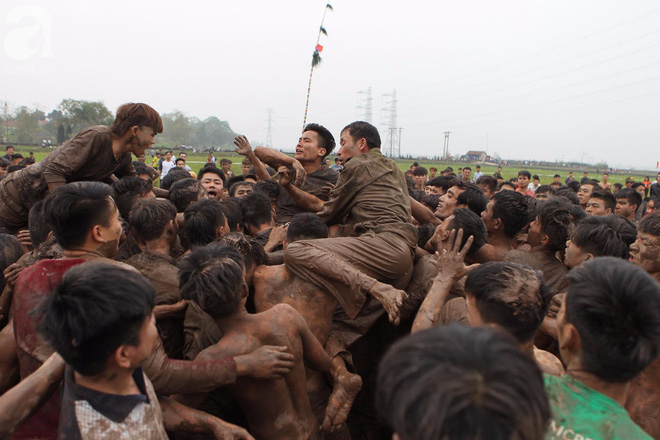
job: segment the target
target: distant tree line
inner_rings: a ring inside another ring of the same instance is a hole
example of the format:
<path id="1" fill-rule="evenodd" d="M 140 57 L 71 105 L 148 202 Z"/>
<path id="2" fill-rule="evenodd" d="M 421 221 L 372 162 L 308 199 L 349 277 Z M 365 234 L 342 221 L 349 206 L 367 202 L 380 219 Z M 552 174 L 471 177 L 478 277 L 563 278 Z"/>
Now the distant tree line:
<path id="1" fill-rule="evenodd" d="M 21 106 L 8 114 L 6 120 L 4 114 L 0 114 L 0 137 L 4 142 L 23 143 L 41 143 L 44 139 L 58 145 L 87 127 L 95 125 L 110 125 L 114 119 L 114 114 L 100 101 L 91 101 L 64 99 L 57 107 L 48 113 L 38 109 L 32 109 L 26 106 Z M 160 114 L 163 120 L 164 130 L 157 138 L 158 145 L 169 147 L 184 145 L 196 147 L 212 147 L 216 148 L 229 147 L 235 136 L 228 122 L 212 116 L 203 120 L 188 116 L 183 112 L 176 110 L 171 113 Z"/>

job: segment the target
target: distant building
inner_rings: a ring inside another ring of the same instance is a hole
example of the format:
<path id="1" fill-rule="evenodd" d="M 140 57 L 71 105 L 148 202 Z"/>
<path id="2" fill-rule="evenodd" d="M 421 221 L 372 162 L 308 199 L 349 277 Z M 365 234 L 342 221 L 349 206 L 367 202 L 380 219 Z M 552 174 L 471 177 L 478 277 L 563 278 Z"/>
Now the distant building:
<path id="1" fill-rule="evenodd" d="M 480 162 L 484 162 L 487 160 L 488 156 L 486 152 L 484 151 L 468 151 L 465 156 L 465 157 L 467 161 Z"/>

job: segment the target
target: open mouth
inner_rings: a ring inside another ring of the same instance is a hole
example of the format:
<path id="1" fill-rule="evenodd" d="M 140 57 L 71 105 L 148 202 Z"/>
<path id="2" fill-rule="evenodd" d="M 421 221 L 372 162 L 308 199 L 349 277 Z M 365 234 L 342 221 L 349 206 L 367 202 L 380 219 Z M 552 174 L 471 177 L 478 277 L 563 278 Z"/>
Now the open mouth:
<path id="1" fill-rule="evenodd" d="M 214 190 L 209 190 L 208 192 L 209 196 L 215 198 L 217 194 L 218 193 Z"/>

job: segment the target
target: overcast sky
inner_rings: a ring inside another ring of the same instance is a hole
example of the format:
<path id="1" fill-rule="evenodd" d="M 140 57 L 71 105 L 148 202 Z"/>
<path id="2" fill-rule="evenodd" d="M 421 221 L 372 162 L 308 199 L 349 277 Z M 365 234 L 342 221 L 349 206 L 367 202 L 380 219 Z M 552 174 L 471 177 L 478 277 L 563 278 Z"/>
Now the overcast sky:
<path id="1" fill-rule="evenodd" d="M 378 126 L 386 143 L 391 98 L 382 95 L 396 91 L 402 154 L 434 156 L 442 152 L 445 131 L 450 131 L 449 150 L 454 155 L 477 149 L 506 158 L 606 161 L 613 166 L 655 169 L 660 156 L 660 3 L 654 0 L 504 1 L 487 0 L 443 1 L 412 1 L 334 0 L 324 22 L 329 36 L 321 38 L 323 63 L 314 71 L 308 120 L 326 125 L 338 139 L 342 126 L 363 117 L 359 92 L 372 88 L 373 123 Z M 49 111 L 64 98 L 102 100 L 112 110 L 127 101 L 147 102 L 163 114 L 178 109 L 201 119 L 214 115 L 229 122 L 234 131 L 245 134 L 258 145 L 266 142 L 267 109 L 273 109 L 272 140 L 277 148 L 293 149 L 301 130 L 312 54 L 326 1 L 307 0 L 269 1 L 189 1 L 3 0 L 0 4 L 0 99 Z"/>

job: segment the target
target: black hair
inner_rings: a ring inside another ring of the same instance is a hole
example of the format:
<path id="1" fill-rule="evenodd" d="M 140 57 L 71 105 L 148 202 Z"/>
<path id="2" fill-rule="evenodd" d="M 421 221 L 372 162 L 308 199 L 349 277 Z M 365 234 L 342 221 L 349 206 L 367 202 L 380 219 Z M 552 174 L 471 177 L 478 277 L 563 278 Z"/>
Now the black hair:
<path id="1" fill-rule="evenodd" d="M 329 234 L 327 225 L 321 220 L 319 216 L 314 213 L 298 213 L 290 220 L 287 230 L 287 242 L 291 243 L 298 240 L 303 240 L 324 238 L 328 238 Z"/>
<path id="2" fill-rule="evenodd" d="M 660 238 L 660 211 L 655 211 L 650 213 L 643 217 L 639 224 L 638 229 L 639 232 L 655 236 Z"/>
<path id="3" fill-rule="evenodd" d="M 425 167 L 419 166 L 413 170 L 413 176 L 423 176 L 428 175 L 428 171 Z"/>
<path id="4" fill-rule="evenodd" d="M 561 186 L 555 190 L 555 194 L 557 197 L 561 197 L 565 199 L 574 205 L 579 206 L 580 202 L 575 191 L 571 188 L 567 186 Z"/>
<path id="5" fill-rule="evenodd" d="M 506 236 L 512 238 L 526 226 L 528 222 L 528 198 L 524 195 L 515 191 L 501 191 L 494 194 L 492 199 L 493 203 L 492 207 L 493 213 L 493 218 L 502 220 L 504 227 L 503 231 Z"/>
<path id="6" fill-rule="evenodd" d="M 21 165 L 27 166 L 36 163 L 36 160 L 32 157 L 26 157 L 21 161 Z"/>
<path id="7" fill-rule="evenodd" d="M 526 176 L 529 180 L 532 177 L 530 172 L 526 170 L 522 170 L 518 172 L 517 176 Z"/>
<path id="8" fill-rule="evenodd" d="M 458 181 L 457 186 L 463 190 L 456 196 L 457 205 L 465 205 L 469 209 L 479 216 L 486 208 L 489 200 L 475 184 L 463 181 Z"/>
<path id="9" fill-rule="evenodd" d="M 614 189 L 616 189 L 620 190 L 624 187 L 623 186 L 621 183 L 617 182 L 612 185 Z"/>
<path id="10" fill-rule="evenodd" d="M 543 193 L 544 194 L 546 193 L 551 195 L 552 196 L 556 195 L 556 191 L 552 186 L 548 185 L 541 185 L 536 189 L 535 194 Z"/>
<path id="11" fill-rule="evenodd" d="M 575 180 L 573 180 L 566 183 L 566 186 L 576 193 L 577 193 L 582 185 L 581 185 L 579 181 Z"/>
<path id="12" fill-rule="evenodd" d="M 471 235 L 475 238 L 468 253 L 470 255 L 477 251 L 484 245 L 487 243 L 487 232 L 486 227 L 481 218 L 481 217 L 470 210 L 465 208 L 456 208 L 453 213 L 453 219 L 450 225 L 448 225 L 447 230 L 457 229 L 463 229 L 463 237 L 461 247 L 463 247 Z"/>
<path id="13" fill-rule="evenodd" d="M 552 177 L 556 177 L 559 178 L 562 177 L 558 174 L 556 174 Z"/>
<path id="14" fill-rule="evenodd" d="M 571 282 L 565 299 L 566 321 L 574 325 L 581 339 L 581 357 L 582 369 L 607 382 L 624 383 L 631 380 L 659 356 L 660 343 L 660 285 L 641 268 L 619 258 L 607 257 L 598 257 L 584 263 L 570 271 L 566 276 Z"/>
<path id="15" fill-rule="evenodd" d="M 143 175 L 148 175 L 150 180 L 154 180 L 152 179 L 157 176 L 157 171 L 152 167 L 144 163 L 137 161 L 132 162 L 136 172 L 137 177 L 138 176 Z"/>
<path id="16" fill-rule="evenodd" d="M 231 186 L 228 191 L 230 197 L 234 197 L 236 192 L 238 188 L 242 186 L 246 186 L 253 189 L 256 183 L 244 181 L 240 181 L 233 184 Z"/>
<path id="17" fill-rule="evenodd" d="M 25 254 L 26 250 L 22 245 L 16 236 L 10 234 L 0 233 L 0 292 L 5 289 L 6 281 L 3 272 L 9 266 L 19 260 L 23 254 Z"/>
<path id="18" fill-rule="evenodd" d="M 12 155 L 11 156 L 11 160 L 14 161 L 16 159 L 24 159 L 24 156 L 20 153 L 16 153 Z"/>
<path id="19" fill-rule="evenodd" d="M 303 132 L 308 131 L 314 131 L 318 135 L 319 141 L 318 143 L 320 148 L 324 148 L 326 151 L 322 158 L 325 159 L 328 155 L 332 153 L 336 145 L 335 139 L 329 130 L 321 125 L 316 123 L 311 123 L 304 126 Z"/>
<path id="20" fill-rule="evenodd" d="M 633 242 L 636 234 L 636 228 L 631 223 L 624 221 L 623 217 L 615 215 L 610 216 L 587 216 L 578 223 L 571 235 L 571 242 L 579 247 L 585 252 L 590 253 L 596 257 L 605 256 L 609 256 L 626 259 L 626 261 L 629 257 L 629 249 L 631 234 Z"/>
<path id="21" fill-rule="evenodd" d="M 113 198 L 123 219 L 128 219 L 132 207 L 140 197 L 144 196 L 153 190 L 153 186 L 151 181 L 140 178 L 136 176 L 127 176 L 122 178 L 118 181 L 112 184 Z"/>
<path id="22" fill-rule="evenodd" d="M 571 228 L 576 220 L 567 202 L 557 198 L 553 198 L 540 204 L 538 210 L 538 218 L 542 232 L 548 236 L 549 242 L 547 246 L 551 251 L 559 251 L 564 250 L 567 241 L 570 235 Z"/>
<path id="23" fill-rule="evenodd" d="M 268 224 L 273 221 L 271 204 L 267 196 L 263 194 L 253 192 L 240 199 L 239 201 L 243 214 L 244 224 L 254 227 L 258 227 L 264 224 Z"/>
<path id="24" fill-rule="evenodd" d="M 603 200 L 606 209 L 610 209 L 613 214 L 616 207 L 616 198 L 610 191 L 600 190 L 596 190 L 591 193 L 590 198 L 594 198 L 598 199 Z"/>
<path id="25" fill-rule="evenodd" d="M 44 215 L 44 201 L 40 200 L 33 205 L 29 212 L 28 221 L 28 228 L 33 249 L 38 249 L 41 244 L 46 241 L 51 230 L 51 229 Z"/>
<path id="26" fill-rule="evenodd" d="M 204 246 L 212 242 L 216 239 L 216 231 L 218 227 L 224 225 L 225 221 L 225 217 L 218 201 L 214 199 L 201 199 L 187 207 L 184 212 L 184 221 L 182 229 L 182 233 L 191 246 Z"/>
<path id="27" fill-rule="evenodd" d="M 421 202 L 428 206 L 432 211 L 436 210 L 441 196 L 438 194 L 430 193 L 432 194 L 426 194 L 422 197 Z"/>
<path id="28" fill-rule="evenodd" d="M 483 185 L 487 187 L 492 195 L 497 189 L 497 179 L 491 176 L 484 175 L 480 177 L 479 177 L 476 182 L 477 185 Z"/>
<path id="29" fill-rule="evenodd" d="M 463 166 L 463 171 L 468 170 L 472 171 L 471 167 L 467 166 L 465 166 L 464 168 Z"/>
<path id="30" fill-rule="evenodd" d="M 256 242 L 254 238 L 244 234 L 236 232 L 231 232 L 224 235 L 216 241 L 221 244 L 232 247 L 237 250 L 242 255 L 246 270 L 250 270 L 254 266 L 262 265 L 266 263 L 267 259 L 266 253 L 261 245 Z"/>
<path id="31" fill-rule="evenodd" d="M 642 203 L 642 198 L 641 194 L 632 188 L 625 188 L 620 190 L 615 193 L 615 199 L 627 199 L 629 205 L 636 205 L 637 209 Z"/>
<path id="32" fill-rule="evenodd" d="M 443 175 L 445 176 L 438 176 L 434 178 L 427 182 L 426 186 L 441 187 L 445 192 L 450 188 L 458 184 L 458 179 L 454 176 Z"/>
<path id="33" fill-rule="evenodd" d="M 200 194 L 204 188 L 200 181 L 190 178 L 178 180 L 169 188 L 169 197 L 178 212 L 184 212 L 189 205 L 199 200 Z"/>
<path id="34" fill-rule="evenodd" d="M 186 170 L 181 168 L 172 168 L 165 177 L 161 180 L 160 185 L 161 189 L 169 190 L 176 181 L 192 177 L 190 173 Z"/>
<path id="35" fill-rule="evenodd" d="M 362 138 L 365 138 L 368 149 L 377 148 L 381 148 L 381 139 L 376 127 L 367 122 L 361 121 L 355 121 L 342 129 L 342 133 L 348 130 L 349 135 L 356 141 Z"/>
<path id="36" fill-rule="evenodd" d="M 467 294 L 475 299 L 476 306 L 482 319 L 485 324 L 494 323 L 499 325 L 512 334 L 519 343 L 525 343 L 531 341 L 545 318 L 552 295 L 551 289 L 545 284 L 542 274 L 525 265 L 508 262 L 487 262 L 472 270 L 467 276 L 465 284 L 465 290 Z"/>
<path id="37" fill-rule="evenodd" d="M 176 219 L 177 210 L 170 200 L 155 199 L 142 199 L 137 202 L 130 214 L 130 223 L 140 237 L 146 241 L 151 241 L 161 237 L 167 226 Z"/>
<path id="38" fill-rule="evenodd" d="M 223 188 L 228 186 L 227 180 L 224 174 L 221 169 L 217 168 L 214 164 L 207 164 L 201 168 L 198 174 L 197 179 L 201 181 L 203 177 L 203 175 L 207 173 L 211 173 L 215 174 L 220 177 L 223 183 Z"/>
<path id="39" fill-rule="evenodd" d="M 75 371 L 84 376 L 97 375 L 105 371 L 107 361 L 120 346 L 127 345 L 136 346 L 140 344 L 140 332 L 146 320 L 150 319 L 154 305 L 154 289 L 151 283 L 138 272 L 129 270 L 107 262 L 95 261 L 73 267 L 67 271 L 55 290 L 44 302 L 40 308 L 43 315 L 39 328 L 40 333 L 49 344 Z"/>
<path id="40" fill-rule="evenodd" d="M 410 197 L 414 199 L 416 201 L 420 203 L 422 202 L 422 198 L 426 195 L 425 191 L 421 190 L 413 189 L 409 189 L 408 192 Z"/>
<path id="41" fill-rule="evenodd" d="M 437 226 L 429 222 L 424 224 L 417 227 L 418 235 L 418 247 L 423 248 L 426 244 L 433 236 L 437 227 Z"/>
<path id="42" fill-rule="evenodd" d="M 278 182 L 274 180 L 268 179 L 270 180 L 262 180 L 257 182 L 254 187 L 254 192 L 257 193 L 263 194 L 270 198 L 278 198 L 280 191 L 280 186 Z"/>
<path id="43" fill-rule="evenodd" d="M 20 164 L 16 164 L 18 165 L 11 165 L 7 167 L 7 174 L 10 174 L 16 171 L 17 171 L 21 170 L 25 168 L 25 166 Z"/>
<path id="44" fill-rule="evenodd" d="M 59 187 L 46 198 L 44 204 L 44 215 L 52 230 L 57 243 L 65 250 L 75 248 L 84 244 L 88 234 L 95 225 L 108 226 L 110 218 L 116 206 L 111 197 L 113 189 L 108 185 L 98 182 L 86 182 L 73 182 Z"/>
<path id="45" fill-rule="evenodd" d="M 232 163 L 232 161 L 230 159 L 224 158 L 220 160 L 220 164 L 222 165 L 227 164 L 231 165 Z"/>
<path id="46" fill-rule="evenodd" d="M 223 201 L 220 202 L 220 207 L 226 218 L 230 231 L 235 232 L 239 232 L 238 228 L 243 225 L 243 218 L 242 209 L 240 205 L 238 200 L 234 199 Z"/>
<path id="47" fill-rule="evenodd" d="M 636 182 L 632 184 L 630 188 L 634 189 L 644 185 L 644 183 L 642 182 Z M 13 156 L 12 157 L 13 159 Z"/>
<path id="48" fill-rule="evenodd" d="M 243 271 L 244 269 L 243 258 L 235 248 L 213 243 L 208 246 L 196 248 L 179 263 L 180 290 L 182 298 L 190 300 L 199 305 L 207 314 L 216 319 L 224 318 L 236 312 L 241 305 L 242 297 L 242 288 L 244 281 Z"/>
<path id="49" fill-rule="evenodd" d="M 10 164 L 8 160 L 3 158 L 0 158 L 0 168 L 7 168 L 9 165 Z"/>
<path id="50" fill-rule="evenodd" d="M 542 375 L 535 361 L 522 352 L 510 336 L 489 328 L 477 328 L 453 324 L 432 328 L 401 339 L 390 348 L 381 361 L 377 378 L 376 407 L 382 418 L 388 421 L 394 431 L 406 440 L 467 439 L 505 439 L 534 440 L 543 438 L 551 415 L 550 405 L 545 393 Z"/>
<path id="51" fill-rule="evenodd" d="M 502 189 L 504 186 L 508 186 L 514 190 L 515 192 L 516 188 L 516 185 L 509 181 L 504 181 L 500 183 L 499 182 L 497 189 L 498 191 L 503 192 Z"/>

